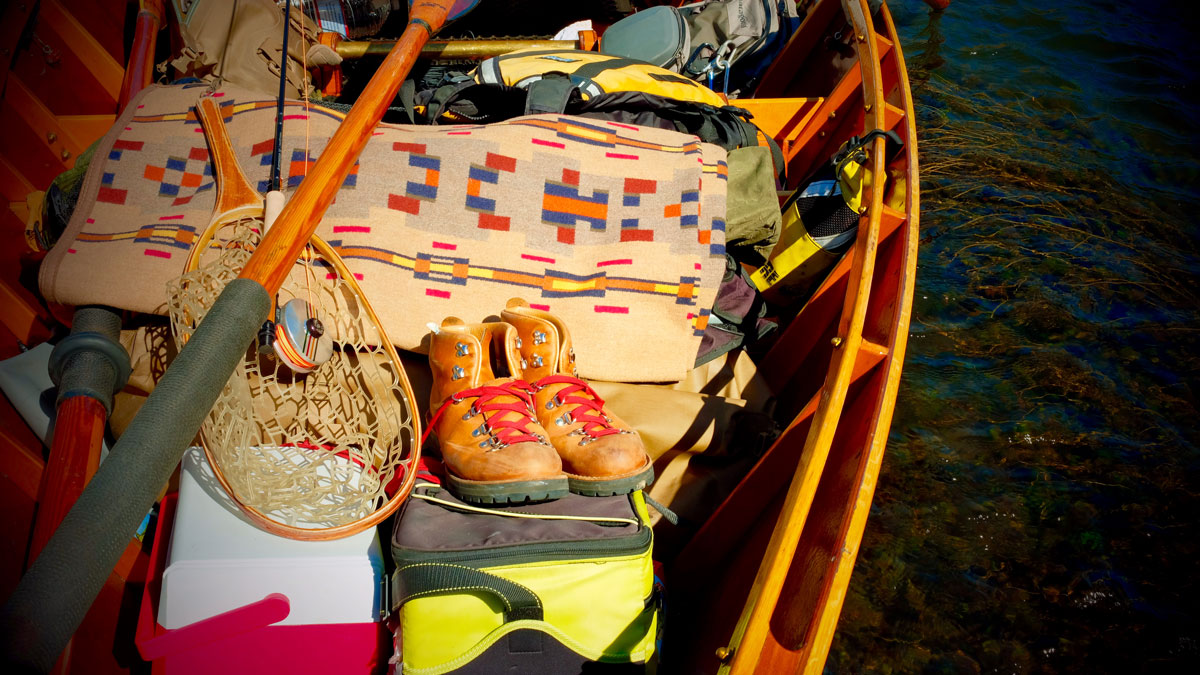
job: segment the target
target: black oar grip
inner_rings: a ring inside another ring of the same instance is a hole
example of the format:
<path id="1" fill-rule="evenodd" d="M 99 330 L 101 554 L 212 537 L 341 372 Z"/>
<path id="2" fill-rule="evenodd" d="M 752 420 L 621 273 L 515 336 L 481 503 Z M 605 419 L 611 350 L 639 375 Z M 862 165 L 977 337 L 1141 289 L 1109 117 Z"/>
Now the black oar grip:
<path id="1" fill-rule="evenodd" d="M 23 671 L 48 672 L 81 622 L 124 550 L 188 447 L 236 365 L 243 356 L 270 308 L 270 299 L 263 286 L 252 280 L 236 279 L 226 287 L 102 465 L 0 612 L 0 656 Z"/>

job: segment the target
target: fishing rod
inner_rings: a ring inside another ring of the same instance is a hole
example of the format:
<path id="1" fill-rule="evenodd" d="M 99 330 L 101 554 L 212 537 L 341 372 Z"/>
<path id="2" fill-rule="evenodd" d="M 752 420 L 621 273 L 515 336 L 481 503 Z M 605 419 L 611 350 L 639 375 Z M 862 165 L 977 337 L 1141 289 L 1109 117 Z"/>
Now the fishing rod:
<path id="1" fill-rule="evenodd" d="M 282 208 L 286 199 L 282 192 L 281 175 L 282 138 L 288 62 L 288 44 L 290 31 L 290 20 L 291 0 L 285 2 L 285 15 L 280 66 L 280 79 L 276 115 L 275 131 L 270 176 L 264 208 L 264 226 L 268 229 L 274 222 Z"/>
<path id="2" fill-rule="evenodd" d="M 264 236 L 239 277 L 228 284 L 193 335 L 182 349 L 36 561 L 21 580 L 0 613 L 0 654 L 16 668 L 37 672 L 50 671 L 126 547 L 129 538 L 151 508 L 267 314 L 272 300 L 400 87 L 416 61 L 420 49 L 442 26 L 472 10 L 479 0 L 410 0 L 409 22 L 401 38 L 379 68 L 273 226 Z"/>

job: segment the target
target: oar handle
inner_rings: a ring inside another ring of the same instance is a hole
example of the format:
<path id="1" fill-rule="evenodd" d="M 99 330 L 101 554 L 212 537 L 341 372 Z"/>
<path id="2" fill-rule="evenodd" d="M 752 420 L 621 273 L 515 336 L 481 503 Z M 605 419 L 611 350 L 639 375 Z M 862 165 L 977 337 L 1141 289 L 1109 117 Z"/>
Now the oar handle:
<path id="1" fill-rule="evenodd" d="M 421 0 L 412 7 L 408 27 L 325 147 L 312 169 L 292 196 L 242 271 L 241 278 L 257 280 L 272 296 L 277 292 L 305 244 L 314 233 L 317 226 L 370 137 L 373 130 L 394 98 L 405 76 L 416 62 L 421 48 L 444 23 L 455 0 Z"/>
<path id="2" fill-rule="evenodd" d="M 164 375 L 43 550 L 0 611 L 0 663 L 17 666 L 16 672 L 49 672 L 129 543 L 129 538 L 154 503 L 254 335 L 271 302 L 261 286 L 248 280 L 235 280 L 228 285 Z"/>

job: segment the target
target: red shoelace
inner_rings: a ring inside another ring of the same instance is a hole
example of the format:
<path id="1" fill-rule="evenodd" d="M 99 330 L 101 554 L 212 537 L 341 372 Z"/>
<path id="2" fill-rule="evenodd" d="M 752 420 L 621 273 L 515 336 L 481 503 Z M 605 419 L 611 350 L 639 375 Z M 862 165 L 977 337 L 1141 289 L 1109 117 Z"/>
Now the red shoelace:
<path id="1" fill-rule="evenodd" d="M 522 380 L 515 380 L 501 385 L 488 385 L 460 391 L 445 400 L 433 416 L 421 439 L 423 444 L 440 417 L 451 404 L 474 398 L 471 409 L 474 414 L 484 414 L 483 426 L 485 430 L 503 446 L 524 442 L 545 442 L 544 438 L 528 429 L 528 425 L 535 422 L 532 411 L 533 404 L 530 385 Z M 507 419 L 496 419 L 506 411 L 518 414 Z"/>
<path id="2" fill-rule="evenodd" d="M 565 375 L 551 375 L 540 379 L 532 386 L 537 390 L 553 384 L 564 384 L 568 385 L 556 393 L 555 397 L 562 406 L 574 406 L 567 409 L 573 421 L 584 422 L 583 431 L 592 438 L 621 433 L 621 430 L 613 427 L 610 420 L 603 412 L 604 401 L 587 383 L 578 378 Z"/>

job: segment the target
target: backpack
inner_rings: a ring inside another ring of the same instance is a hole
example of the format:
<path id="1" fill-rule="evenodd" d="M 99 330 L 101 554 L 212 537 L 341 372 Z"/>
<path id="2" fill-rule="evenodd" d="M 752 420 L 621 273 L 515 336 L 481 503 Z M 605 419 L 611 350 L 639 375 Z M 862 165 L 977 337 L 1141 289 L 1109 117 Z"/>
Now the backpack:
<path id="1" fill-rule="evenodd" d="M 179 56 L 168 62 L 179 78 L 197 78 L 209 83 L 218 78 L 267 96 L 277 96 L 279 89 L 284 17 L 283 11 L 271 0 L 242 0 L 238 4 L 213 0 L 183 2 L 177 0 L 172 3 L 183 44 Z M 312 66 L 317 52 L 326 51 L 318 43 L 316 25 L 300 11 L 291 11 L 290 16 L 286 97 L 299 98 L 311 85 L 304 64 L 306 57 Z"/>
<path id="2" fill-rule="evenodd" d="M 761 132 L 750 120 L 752 116 L 744 109 L 728 105 L 714 105 L 670 98 L 641 91 L 615 91 L 597 94 L 584 100 L 574 78 L 562 73 L 548 72 L 527 83 L 525 88 L 499 84 L 480 84 L 472 80 L 454 82 L 418 92 L 406 83 L 398 97 L 400 106 L 394 109 L 400 122 L 415 124 L 444 124 L 451 123 L 488 124 L 530 114 L 567 114 L 625 124 L 674 130 L 697 136 L 701 141 L 719 146 L 729 151 L 739 148 L 762 146 L 769 148 L 775 175 L 780 176 L 783 169 L 783 155 L 774 139 Z"/>
<path id="3" fill-rule="evenodd" d="M 783 48 L 801 22 L 795 0 L 703 0 L 683 7 L 658 6 L 630 15 L 608 28 L 602 37 L 601 52 L 654 64 L 703 82 L 713 90 L 718 83 L 726 95 L 750 88 L 759 80 L 772 60 Z"/>

